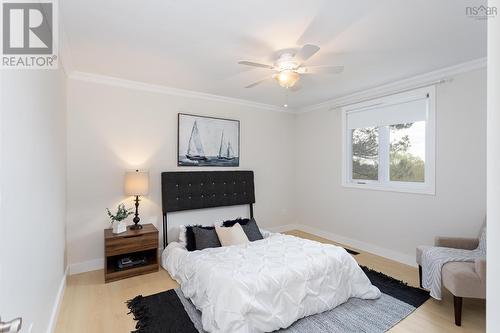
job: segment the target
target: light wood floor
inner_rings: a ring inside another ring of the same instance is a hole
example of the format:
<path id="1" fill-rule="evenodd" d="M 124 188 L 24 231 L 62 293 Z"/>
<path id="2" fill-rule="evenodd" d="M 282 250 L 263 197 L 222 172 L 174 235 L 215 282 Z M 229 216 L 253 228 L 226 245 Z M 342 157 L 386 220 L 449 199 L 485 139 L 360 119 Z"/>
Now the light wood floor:
<path id="1" fill-rule="evenodd" d="M 135 327 L 135 323 L 130 315 L 127 315 L 126 301 L 140 294 L 145 296 L 178 287 L 177 283 L 171 279 L 166 271 L 161 268 L 159 272 L 105 284 L 102 270 L 69 276 L 56 329 L 56 333 L 118 332 L 122 333 L 129 332 Z M 485 332 L 485 302 L 480 300 L 464 299 L 463 315 L 461 328 L 454 325 L 452 297 L 445 291 L 444 300 L 440 302 L 430 299 L 413 313 L 393 328 L 389 332 L 424 332 L 428 333 L 465 332 Z M 362 252 L 355 257 L 359 263 L 406 282 L 414 286 L 418 286 L 418 274 L 416 268 L 405 265 L 368 253 Z M 334 243 L 325 239 L 299 231 L 290 231 L 289 234 L 326 243 Z"/>

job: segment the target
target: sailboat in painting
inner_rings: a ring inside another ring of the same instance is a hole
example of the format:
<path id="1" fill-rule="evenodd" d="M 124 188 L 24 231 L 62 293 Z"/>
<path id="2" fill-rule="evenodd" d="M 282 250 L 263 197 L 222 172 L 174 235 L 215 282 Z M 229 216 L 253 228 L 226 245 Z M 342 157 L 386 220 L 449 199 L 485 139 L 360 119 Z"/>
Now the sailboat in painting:
<path id="1" fill-rule="evenodd" d="M 192 128 L 190 139 L 189 138 L 188 148 L 187 152 L 185 156 L 190 160 L 195 161 L 203 161 L 208 159 L 205 155 L 200 137 L 199 131 L 198 129 L 197 122 L 195 121 Z"/>
<path id="2" fill-rule="evenodd" d="M 230 141 L 228 141 L 226 146 L 224 139 L 224 131 L 222 131 L 221 140 L 220 144 L 219 151 L 217 158 L 223 160 L 231 160 L 235 159 L 234 153 Z"/>

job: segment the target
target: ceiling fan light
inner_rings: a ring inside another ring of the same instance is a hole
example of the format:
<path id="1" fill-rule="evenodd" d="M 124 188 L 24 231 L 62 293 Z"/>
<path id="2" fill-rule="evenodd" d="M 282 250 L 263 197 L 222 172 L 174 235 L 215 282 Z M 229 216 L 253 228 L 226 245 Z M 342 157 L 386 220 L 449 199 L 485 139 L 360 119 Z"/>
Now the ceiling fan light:
<path id="1" fill-rule="evenodd" d="M 275 76 L 275 78 L 282 87 L 286 88 L 290 88 L 294 86 L 301 76 L 296 72 L 292 70 L 283 70 Z"/>

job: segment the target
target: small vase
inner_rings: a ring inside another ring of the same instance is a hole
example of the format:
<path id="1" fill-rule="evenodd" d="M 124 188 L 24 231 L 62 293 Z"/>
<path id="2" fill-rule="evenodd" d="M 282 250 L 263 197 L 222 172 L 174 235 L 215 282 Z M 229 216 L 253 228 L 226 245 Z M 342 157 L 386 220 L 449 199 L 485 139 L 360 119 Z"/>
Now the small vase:
<path id="1" fill-rule="evenodd" d="M 119 234 L 125 232 L 127 229 L 125 222 L 121 221 L 113 223 L 113 234 Z"/>

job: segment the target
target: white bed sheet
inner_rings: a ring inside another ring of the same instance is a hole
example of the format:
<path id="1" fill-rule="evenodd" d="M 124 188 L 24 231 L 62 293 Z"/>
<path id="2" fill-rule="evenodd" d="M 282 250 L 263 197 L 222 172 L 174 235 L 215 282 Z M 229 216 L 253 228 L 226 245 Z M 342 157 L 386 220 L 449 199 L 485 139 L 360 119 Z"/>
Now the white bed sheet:
<path id="1" fill-rule="evenodd" d="M 329 310 L 345 302 L 351 297 L 374 299 L 380 297 L 380 292 L 369 280 L 354 259 L 343 248 L 282 234 L 267 234 L 265 239 L 242 245 L 207 249 L 189 252 L 177 242 L 171 242 L 162 254 L 162 265 L 181 286 L 182 293 L 202 312 L 202 322 L 204 330 L 215 333 L 239 333 L 268 332 L 287 327 L 300 318 Z"/>

